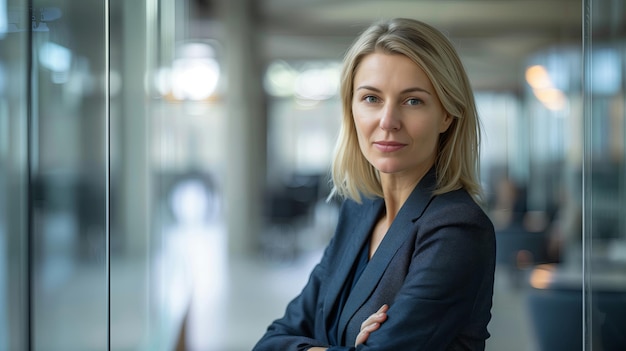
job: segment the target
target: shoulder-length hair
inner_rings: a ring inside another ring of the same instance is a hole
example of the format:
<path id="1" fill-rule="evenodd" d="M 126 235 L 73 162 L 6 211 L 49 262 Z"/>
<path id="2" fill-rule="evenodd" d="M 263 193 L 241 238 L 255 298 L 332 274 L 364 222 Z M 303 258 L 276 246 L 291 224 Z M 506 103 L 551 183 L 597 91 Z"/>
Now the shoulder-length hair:
<path id="1" fill-rule="evenodd" d="M 383 197 L 382 188 L 378 171 L 369 163 L 360 150 L 352 112 L 353 87 L 356 70 L 364 57 L 373 53 L 398 54 L 406 56 L 421 68 L 430 80 L 446 112 L 454 118 L 448 130 L 440 135 L 435 164 L 437 177 L 437 184 L 433 194 L 440 194 L 462 188 L 466 189 L 477 201 L 481 199 L 481 188 L 478 175 L 480 128 L 474 97 L 466 72 L 455 49 L 447 37 L 434 27 L 416 20 L 399 18 L 376 23 L 367 29 L 359 36 L 345 55 L 341 77 L 341 86 L 340 91 L 343 113 L 341 127 L 335 150 L 331 171 L 333 190 L 331 194 L 361 202 L 361 196 L 372 197 Z"/>

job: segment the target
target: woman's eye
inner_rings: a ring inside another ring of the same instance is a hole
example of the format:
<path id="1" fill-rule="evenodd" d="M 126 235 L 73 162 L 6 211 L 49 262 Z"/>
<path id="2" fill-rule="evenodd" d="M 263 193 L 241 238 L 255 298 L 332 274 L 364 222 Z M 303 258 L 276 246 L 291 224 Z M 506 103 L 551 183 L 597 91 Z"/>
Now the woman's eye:
<path id="1" fill-rule="evenodd" d="M 363 98 L 364 101 L 368 103 L 374 103 L 378 102 L 378 98 L 377 98 L 374 96 L 368 95 Z"/>
<path id="2" fill-rule="evenodd" d="M 408 99 L 406 102 L 407 105 L 418 105 L 422 103 L 423 103 L 422 100 L 415 98 L 410 98 L 412 99 Z"/>

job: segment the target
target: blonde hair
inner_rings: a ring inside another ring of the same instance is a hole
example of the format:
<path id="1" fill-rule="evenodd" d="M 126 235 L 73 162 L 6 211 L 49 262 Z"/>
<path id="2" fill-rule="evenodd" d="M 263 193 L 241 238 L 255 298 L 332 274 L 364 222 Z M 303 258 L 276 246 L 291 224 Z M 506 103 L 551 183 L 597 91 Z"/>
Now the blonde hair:
<path id="1" fill-rule="evenodd" d="M 342 121 L 331 169 L 333 188 L 332 194 L 360 202 L 362 195 L 369 197 L 382 197 L 383 195 L 378 171 L 369 163 L 360 150 L 352 113 L 353 84 L 355 73 L 363 57 L 375 52 L 404 55 L 417 64 L 429 78 L 445 110 L 453 119 L 447 131 L 440 135 L 435 164 L 437 177 L 437 183 L 434 194 L 441 194 L 464 187 L 478 202 L 481 198 L 481 187 L 478 178 L 478 170 L 480 135 L 480 126 L 473 93 L 466 72 L 454 47 L 445 35 L 433 27 L 417 20 L 399 18 L 379 22 L 369 27 L 359 36 L 345 55 L 341 77 L 341 94 L 343 113 Z"/>

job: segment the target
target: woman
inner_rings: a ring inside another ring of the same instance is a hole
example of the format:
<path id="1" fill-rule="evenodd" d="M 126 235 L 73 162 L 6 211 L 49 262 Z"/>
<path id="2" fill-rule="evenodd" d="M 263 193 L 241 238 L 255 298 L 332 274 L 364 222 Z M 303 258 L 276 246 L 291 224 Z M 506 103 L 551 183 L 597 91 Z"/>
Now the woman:
<path id="1" fill-rule="evenodd" d="M 346 55 L 342 75 L 343 121 L 332 169 L 335 196 L 345 197 L 335 234 L 300 295 L 290 302 L 283 317 L 273 322 L 255 347 L 254 351 L 319 350 L 337 351 L 342 350 L 484 350 L 493 293 L 495 242 L 493 225 L 477 203 L 480 198 L 480 187 L 477 175 L 479 126 L 475 103 L 466 73 L 453 47 L 445 36 L 427 24 L 410 19 L 395 19 L 373 25 L 358 38 Z"/>

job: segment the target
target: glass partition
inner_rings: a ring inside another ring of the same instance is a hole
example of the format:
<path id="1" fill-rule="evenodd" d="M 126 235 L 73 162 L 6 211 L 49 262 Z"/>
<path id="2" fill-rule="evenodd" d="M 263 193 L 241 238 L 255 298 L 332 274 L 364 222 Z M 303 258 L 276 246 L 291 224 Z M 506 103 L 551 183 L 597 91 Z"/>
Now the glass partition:
<path id="1" fill-rule="evenodd" d="M 525 291 L 526 311 L 535 348 L 539 350 L 621 350 L 626 348 L 626 338 L 623 332 L 626 326 L 626 257 L 624 229 L 626 211 L 625 126 L 624 70 L 626 59 L 624 21 L 624 4 L 618 1 L 591 0 L 583 1 L 581 42 L 555 46 L 539 51 L 528 59 L 525 75 L 527 83 L 524 109 L 527 115 L 529 165 L 524 200 L 521 205 L 525 212 L 522 224 L 530 234 L 536 228 L 540 244 L 516 251 L 515 261 L 518 267 L 525 268 L 528 287 Z"/>
<path id="2" fill-rule="evenodd" d="M 111 228 L 110 255 L 110 336 L 111 350 L 174 350 L 184 342 L 183 328 L 191 300 L 192 284 L 189 267 L 195 256 L 189 251 L 193 244 L 186 241 L 188 237 L 172 230 L 172 190 L 176 181 L 183 178 L 184 170 L 176 166 L 184 160 L 181 156 L 194 151 L 166 142 L 173 139 L 185 146 L 185 140 L 178 140 L 179 130 L 185 127 L 185 117 L 178 113 L 179 100 L 170 105 L 159 89 L 169 84 L 170 78 L 161 73 L 161 67 L 170 67 L 175 53 L 175 43 L 180 42 L 186 10 L 186 2 L 166 0 L 131 1 L 121 0 L 110 0 L 110 123 L 110 197 L 110 224 Z M 196 187 L 191 186 L 192 206 L 197 205 L 195 210 L 201 211 L 199 202 L 193 202 Z M 185 129 L 193 132 L 193 125 Z"/>
<path id="3" fill-rule="evenodd" d="M 28 188 L 28 129 L 29 33 L 30 19 L 28 15 L 28 2 L 24 0 L 0 0 L 0 350 L 20 350 L 27 349 L 29 344 L 28 333 L 29 316 L 28 297 L 28 274 L 29 268 L 28 251 L 28 214 L 27 210 Z"/>
<path id="4" fill-rule="evenodd" d="M 585 64 L 584 68 L 585 96 L 583 177 L 584 207 L 583 212 L 584 234 L 583 240 L 584 246 L 583 272 L 585 276 L 584 293 L 584 350 L 617 350 L 626 349 L 626 250 L 626 143 L 626 76 L 626 6 L 623 1 L 599 0 L 584 1 L 586 15 L 584 49 Z"/>
<path id="5" fill-rule="evenodd" d="M 108 101 L 107 61 L 108 51 L 106 37 L 107 3 L 95 0 L 75 2 L 33 0 L 32 4 L 31 71 L 29 143 L 30 190 L 30 258 L 32 266 L 30 271 L 31 291 L 31 341 L 33 350 L 63 349 L 68 350 L 106 350 L 108 345 L 108 276 L 107 187 L 108 161 L 107 157 Z"/>
<path id="6" fill-rule="evenodd" d="M 158 93 L 157 66 L 172 64 L 174 42 L 179 42 L 186 12 L 186 3 L 170 0 L 136 1 L 94 0 L 74 2 L 59 0 L 0 0 L 0 350 L 134 350 L 175 349 L 184 343 L 183 332 L 191 295 L 189 261 L 203 252 L 188 256 L 186 237 L 167 230 L 172 184 L 164 180 L 183 174 L 187 169 L 173 167 L 174 173 L 164 177 L 163 161 L 168 150 L 155 135 L 169 135 L 160 119 L 171 117 L 164 108 L 164 95 Z"/>

